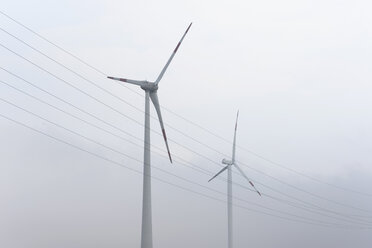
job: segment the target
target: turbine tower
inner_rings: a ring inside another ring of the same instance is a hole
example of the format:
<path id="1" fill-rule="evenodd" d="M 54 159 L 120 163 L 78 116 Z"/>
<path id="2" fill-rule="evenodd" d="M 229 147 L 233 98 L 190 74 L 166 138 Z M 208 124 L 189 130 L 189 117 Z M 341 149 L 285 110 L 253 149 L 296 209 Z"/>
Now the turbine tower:
<path id="1" fill-rule="evenodd" d="M 145 114 L 144 137 L 144 162 L 143 185 L 142 219 L 141 242 L 141 248 L 152 248 L 153 245 L 152 240 L 152 219 L 151 196 L 151 171 L 150 136 L 150 98 L 155 108 L 157 113 L 166 147 L 171 164 L 172 160 L 168 144 L 163 121 L 162 118 L 157 92 L 159 83 L 181 44 L 192 24 L 191 22 L 190 24 L 164 67 L 157 78 L 154 82 L 143 80 L 134 80 L 122 78 L 108 77 L 110 79 L 117 80 L 123 82 L 140 86 L 145 92 Z"/>
<path id="2" fill-rule="evenodd" d="M 231 160 L 224 159 L 223 158 L 222 163 L 227 166 L 224 167 L 215 175 L 207 182 L 209 182 L 215 178 L 227 169 L 228 173 L 227 186 L 227 205 L 228 227 L 228 248 L 233 248 L 233 216 L 232 209 L 233 211 L 232 200 L 232 166 L 233 166 L 241 173 L 243 177 L 247 179 L 250 184 L 261 197 L 261 193 L 257 190 L 252 182 L 246 175 L 243 171 L 237 164 L 235 161 L 236 139 L 237 123 L 238 122 L 239 110 L 237 113 L 234 134 L 232 153 L 232 157 Z"/>

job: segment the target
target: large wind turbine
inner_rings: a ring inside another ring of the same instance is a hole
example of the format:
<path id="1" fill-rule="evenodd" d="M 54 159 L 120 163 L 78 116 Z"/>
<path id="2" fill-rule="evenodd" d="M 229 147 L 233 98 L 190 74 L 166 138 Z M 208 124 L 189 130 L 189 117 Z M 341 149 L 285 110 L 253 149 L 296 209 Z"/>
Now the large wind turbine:
<path id="1" fill-rule="evenodd" d="M 151 198 L 151 180 L 150 137 L 150 98 L 156 110 L 162 131 L 163 136 L 171 164 L 172 160 L 168 144 L 163 121 L 162 118 L 157 92 L 159 83 L 177 51 L 192 24 L 191 22 L 184 34 L 164 67 L 157 78 L 154 82 L 143 80 L 141 81 L 122 78 L 108 77 L 110 79 L 117 80 L 123 82 L 140 86 L 145 92 L 145 115 L 144 138 L 144 162 L 143 185 L 142 227 L 141 234 L 141 248 L 152 248 L 152 221 Z"/>
<path id="2" fill-rule="evenodd" d="M 250 184 L 261 197 L 261 193 L 257 190 L 252 182 L 235 162 L 236 138 L 237 125 L 239 113 L 239 110 L 237 113 L 235 127 L 234 135 L 232 152 L 232 156 L 231 160 L 224 159 L 223 158 L 222 163 L 227 165 L 223 168 L 215 175 L 207 182 L 209 182 L 215 178 L 227 169 L 228 173 L 227 186 L 227 197 L 228 229 L 228 248 L 233 248 L 233 227 L 232 200 L 232 166 L 236 166 L 234 167 L 241 173 L 243 177 L 247 179 Z"/>

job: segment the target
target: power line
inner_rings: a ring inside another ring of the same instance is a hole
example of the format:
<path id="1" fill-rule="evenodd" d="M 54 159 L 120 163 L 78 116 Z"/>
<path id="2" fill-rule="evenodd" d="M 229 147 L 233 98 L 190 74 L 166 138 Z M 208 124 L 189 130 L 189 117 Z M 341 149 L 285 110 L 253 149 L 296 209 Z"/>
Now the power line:
<path id="1" fill-rule="evenodd" d="M 56 126 L 72 133 L 87 140 L 124 156 L 139 163 L 143 162 L 131 156 L 119 151 L 114 149 L 94 140 L 62 126 L 62 125 L 58 124 L 36 114 L 23 108 L 4 99 L 0 98 L 0 100 L 12 106 L 22 110 L 43 120 Z M 332 223 L 315 220 L 285 212 L 284 211 L 280 211 L 270 208 L 264 206 L 259 204 L 250 202 L 243 199 L 238 199 L 238 200 L 246 202 L 250 204 L 254 204 L 263 208 L 270 209 L 268 210 L 279 212 L 283 214 L 289 215 L 293 217 L 303 219 L 309 223 L 313 222 L 322 225 L 326 225 L 336 227 L 341 227 L 345 228 L 347 226 L 343 226 L 337 223 Z M 158 167 L 150 166 L 172 176 L 207 189 L 217 193 L 225 195 L 225 193 L 215 190 L 205 186 L 182 177 L 176 175 Z M 2 117 L 22 125 L 31 129 L 54 139 L 73 146 L 73 147 L 77 148 L 78 147 L 55 137 L 51 135 L 45 134 L 45 133 L 30 127 L 26 125 L 0 114 Z M 266 212 L 249 209 L 252 211 L 258 212 L 260 213 L 267 214 Z M 167 183 L 177 187 L 185 188 L 184 187 L 167 182 Z M 129 167 L 121 165 L 122 167 L 138 172 Z M 366 226 L 362 227 L 357 227 L 363 229 L 370 229 Z M 80 148 L 77 149 L 88 152 L 87 150 Z M 104 158 L 102 156 L 95 154 L 93 155 L 99 157 Z M 354 224 L 363 225 L 362 223 L 358 223 L 354 222 Z M 201 192 L 192 191 L 199 194 Z M 209 195 L 203 194 L 204 196 L 208 196 L 211 198 Z M 94 153 L 89 152 L 92 156 Z M 236 205 L 240 208 L 242 206 Z M 219 198 L 211 197 L 215 199 Z M 111 159 L 107 161 L 112 161 Z M 158 177 L 154 179 L 159 179 Z"/>
<path id="2" fill-rule="evenodd" d="M 112 96 L 139 111 L 143 113 L 143 111 L 123 99 L 117 95 L 113 94 L 97 84 L 59 62 L 32 46 L 22 40 L 4 29 L 0 27 L 0 31 L 1 30 L 16 39 L 20 42 L 51 60 L 74 74 L 82 79 L 86 81 L 108 94 Z M 259 173 L 269 177 L 279 182 L 295 189 L 311 195 L 311 196 L 319 198 L 323 200 L 330 201 L 333 203 L 346 207 L 350 207 L 362 211 L 368 212 L 370 211 L 359 208 L 345 204 L 340 203 L 312 193 L 295 186 L 289 184 L 266 174 L 243 163 L 241 164 Z M 173 127 L 169 125 L 168 126 L 172 129 L 192 140 L 208 148 L 213 151 L 225 156 L 227 155 L 200 141 Z M 48 72 L 39 66 L 4 46 L 3 47 L 5 48 L 41 69 Z M 246 149 L 245 150 L 264 160 L 273 164 L 274 162 L 263 157 Z M 82 93 L 85 94 L 82 90 L 63 80 L 62 80 L 70 86 Z M 189 121 L 205 131 L 208 131 L 211 135 L 213 133 L 202 127 L 190 121 Z M 177 115 L 178 117 L 188 121 L 187 119 L 171 111 L 172 113 Z M 130 119 L 138 124 L 141 124 L 132 118 Z M 221 138 L 227 142 L 227 140 L 217 135 L 214 136 Z M 57 77 L 54 74 L 48 73 L 55 77 Z M 95 98 L 93 99 L 97 101 L 99 99 Z M 98 101 L 102 104 L 104 102 Z M 124 116 L 128 118 L 127 114 Z M 316 179 L 311 177 L 310 177 L 310 179 Z M 210 159 L 203 156 L 206 159 Z M 61 80 L 59 77 L 56 78 Z M 308 175 L 302 174 L 304 176 Z M 56 47 L 60 48 L 59 46 Z"/>
<path id="3" fill-rule="evenodd" d="M 21 90 L 14 86 L 1 80 L 0 79 L 0 83 L 2 83 L 7 86 L 27 96 L 44 104 L 57 110 L 78 120 L 84 123 L 94 127 L 111 135 L 138 147 L 142 147 L 142 146 L 130 141 L 131 140 L 126 139 L 98 126 L 79 117 L 75 115 L 71 114 L 64 110 L 34 96 L 22 90 Z M 197 172 L 209 175 L 213 174 L 211 172 L 203 170 L 195 165 L 184 160 L 186 163 L 177 162 L 184 166 L 192 169 L 197 170 Z M 286 203 L 289 205 L 295 207 L 314 213 L 328 217 L 332 218 L 336 218 L 335 217 L 331 216 L 321 213 L 309 210 L 309 209 L 301 207 L 296 206 L 292 204 L 291 204 Z M 169 158 L 165 156 L 158 153 L 158 155 L 167 160 Z M 264 194 L 270 198 L 278 201 L 278 200 L 267 194 Z M 20 108 L 19 107 L 12 104 L 12 105 L 18 108 Z M 221 178 L 219 179 L 226 181 L 225 179 Z M 353 219 L 355 222 L 355 220 L 359 221 L 359 219 Z M 49 122 L 55 125 L 53 122 L 47 121 Z M 36 115 L 27 111 L 30 114 Z M 243 184 L 238 186 L 243 187 Z M 21 108 L 22 110 L 26 111 L 25 109 Z M 9 104 L 11 104 L 11 103 L 5 101 Z M 254 191 L 248 188 L 246 188 L 252 191 Z M 283 200 L 279 201 L 283 203 Z M 241 199 L 240 199 L 238 200 L 245 201 Z M 346 219 L 342 219 L 340 220 L 344 220 Z M 43 119 L 46 121 L 48 120 Z M 254 204 L 256 203 L 251 203 Z"/>
<path id="4" fill-rule="evenodd" d="M 58 107 L 28 93 L 10 84 L 0 80 L 0 82 L 9 87 L 31 98 L 44 104 L 57 110 L 78 120 L 84 123 L 96 128 L 124 141 L 136 146 L 142 148 L 142 146 L 129 140 L 115 134 L 103 128 L 85 120 Z M 177 162 L 186 167 L 193 169 L 200 173 L 207 174 L 205 175 L 211 176 L 213 173 L 197 166 L 187 161 L 176 155 L 175 157 L 185 162 L 184 163 L 177 161 Z M 284 201 L 288 205 L 294 207 L 314 213 L 329 217 L 334 218 L 333 216 L 326 215 L 313 210 L 307 209 L 309 208 L 300 207 L 296 204 L 291 202 L 280 200 L 279 202 L 283 203 Z M 363 221 L 357 218 L 350 217 L 350 215 L 340 214 L 336 212 L 325 209 L 326 212 L 330 212 L 342 217 L 346 217 L 357 221 Z M 0 67 L 0 68 L 12 75 L 24 81 L 34 87 L 36 85 L 12 73 L 5 69 Z M 240 184 L 233 182 L 234 184 L 248 190 L 255 191 Z M 265 193 L 264 195 L 274 200 L 278 201 L 278 198 L 269 195 Z M 316 206 L 316 210 L 325 210 L 322 208 L 312 204 L 307 204 L 311 206 Z M 168 157 L 156 152 L 160 156 L 168 161 Z M 42 91 L 44 92 L 56 98 L 56 96 L 46 91 Z M 143 142 L 143 139 L 133 136 L 135 138 Z M 81 111 L 82 110 L 74 105 L 71 105 L 75 108 Z M 226 179 L 220 178 L 220 180 L 227 181 Z M 273 190 L 271 187 L 264 185 L 266 187 Z M 38 87 L 39 90 L 44 90 L 42 89 Z M 283 194 L 282 192 L 278 191 L 279 193 Z M 294 199 L 301 201 L 297 198 Z M 157 149 L 161 150 L 160 148 Z"/>
<path id="5" fill-rule="evenodd" d="M 0 46 L 12 53 L 28 62 L 46 73 L 76 90 L 86 96 L 92 99 L 108 108 L 126 118 L 132 121 L 141 126 L 143 126 L 143 124 L 131 117 L 116 109 L 100 100 L 92 95 L 87 93 L 78 87 L 75 86 L 69 82 L 54 74 L 40 66 L 23 56 L 9 48 L 0 43 Z M 283 181 L 272 176 L 269 177 L 275 180 L 293 188 L 299 190 L 304 193 L 306 193 L 312 196 L 347 208 L 351 208 L 357 210 L 365 212 L 370 212 L 370 211 L 356 207 L 350 205 L 337 202 L 310 192 L 306 190 L 300 189 L 299 187 L 291 185 Z M 220 166 L 215 161 L 200 153 L 193 150 L 178 142 L 174 140 L 169 138 L 169 140 L 176 144 L 193 153 L 207 160 Z M 187 136 L 199 143 L 202 144 L 202 142 L 198 141 L 190 136 L 186 135 Z M 162 135 L 161 133 L 152 129 L 154 132 L 160 136 Z M 266 173 L 260 171 L 259 173 L 263 174 L 268 176 Z M 241 163 L 245 166 L 251 168 L 248 165 Z M 256 172 L 260 170 L 254 169 Z M 205 146 L 210 147 L 209 144 Z"/>
<path id="6" fill-rule="evenodd" d="M 289 167 L 266 158 L 263 156 L 250 150 L 243 147 L 244 146 L 237 145 L 237 147 L 271 164 L 311 180 L 337 189 L 354 193 L 361 195 L 368 196 L 372 196 L 372 194 L 363 192 L 329 183 L 327 182 L 306 174 L 293 169 Z M 0 10 L 0 13 L 6 17 L 24 28 L 38 37 L 62 51 L 88 67 L 92 69 L 101 75 L 106 76 L 107 74 L 78 57 L 40 34 L 20 22 L 19 21 Z M 163 106 L 162 107 L 163 109 L 183 120 L 220 139 L 230 144 L 231 144 L 231 141 L 221 136 L 198 124 L 197 123 L 186 118 Z M 136 94 L 140 95 L 139 93 L 128 87 L 122 84 L 119 84 Z"/>
<path id="7" fill-rule="evenodd" d="M 82 94 L 88 97 L 101 104 L 124 117 L 132 121 L 141 126 L 143 126 L 143 124 L 131 117 L 116 109 L 100 100 L 92 95 L 87 93 L 80 88 L 65 80 L 42 67 L 11 49 L 0 43 L 0 46 L 31 64 L 48 74 L 60 81 L 76 90 Z M 293 188 L 301 191 L 302 192 L 326 201 L 331 202 L 340 206 L 366 212 L 371 212 L 366 210 L 346 204 L 340 203 L 336 201 L 326 198 L 310 192 L 284 182 L 281 180 L 271 176 L 268 177 L 275 178 L 275 180 Z M 220 166 L 220 165 L 213 160 L 202 154 L 194 150 L 189 148 L 182 144 L 174 140 L 169 138 L 169 140 L 176 144 L 193 153 L 207 160 Z M 203 144 L 207 147 L 214 150 L 214 151 L 219 152 L 208 145 L 201 142 L 186 134 L 183 135 L 187 137 L 203 145 Z M 157 135 L 162 136 L 160 132 L 152 129 Z M 259 172 L 262 174 L 267 175 L 265 172 Z M 245 166 L 251 168 L 245 164 L 241 164 Z M 254 169 L 256 172 L 260 170 Z M 218 153 L 225 154 L 220 152 Z"/>
<path id="8" fill-rule="evenodd" d="M 112 127 L 119 131 L 124 133 L 134 138 L 143 142 L 143 140 L 112 124 L 78 107 L 47 91 L 33 83 L 15 74 L 4 68 L 0 67 L 3 70 L 15 77 L 34 87 L 43 92 L 84 113 Z M 259 182 L 256 182 L 261 185 L 273 191 L 296 200 L 297 201 L 305 203 L 305 204 L 315 208 L 315 209 L 325 211 L 343 217 L 345 216 L 352 219 L 360 221 L 360 219 L 354 218 L 349 215 L 340 213 L 330 210 L 324 208 L 302 200 L 298 198 L 289 195 L 264 184 Z M 203 173 L 209 176 L 213 173 L 184 160 L 181 157 L 175 156 L 186 162 L 186 164 L 184 163 L 182 164 L 199 172 Z M 64 113 L 76 118 L 76 116 L 70 114 L 63 110 L 45 102 L 45 101 L 39 99 L 14 87 L 7 83 L 3 82 L 3 83 L 12 88 L 19 91 L 56 109 Z M 137 146 L 139 145 L 124 138 L 116 135 L 109 131 L 106 132 L 128 142 Z M 234 184 L 244 188 L 248 190 L 253 191 L 252 190 L 237 183 L 233 182 Z M 105 130 L 93 124 L 91 125 L 95 127 L 99 128 L 103 131 L 107 131 Z M 90 123 L 80 118 L 77 118 L 87 124 Z M 275 198 L 267 194 L 263 194 L 265 195 L 275 200 Z M 165 151 L 160 148 L 155 146 L 158 150 Z M 167 158 L 166 156 L 162 155 L 160 156 Z M 291 205 L 293 206 L 293 202 Z"/>
<path id="9" fill-rule="evenodd" d="M 50 59 L 66 69 L 83 79 L 91 83 L 102 90 L 103 90 L 107 93 L 110 94 L 118 99 L 124 100 L 119 97 L 112 94 L 103 88 L 77 73 L 45 54 L 33 47 L 29 45 L 25 42 L 1 28 L 2 31 L 5 32 L 11 36 L 24 44 L 28 46 L 32 49 L 40 53 L 46 57 Z M 353 207 L 353 206 L 338 203 L 338 202 L 330 200 L 330 199 L 323 197 L 317 195 L 289 184 L 266 174 L 260 171 L 246 165 L 246 164 L 240 163 L 256 171 L 282 183 L 293 188 L 304 192 L 324 200 L 330 201 L 336 204 L 341 205 L 345 207 L 350 207 L 356 209 L 361 210 L 363 209 Z M 224 155 L 226 155 L 208 145 L 199 141 L 188 135 L 177 129 L 173 128 L 175 130 L 180 133 L 196 142 L 205 146 L 214 151 Z M 124 101 L 125 103 L 142 112 L 144 111 L 140 110 L 136 107 L 125 101 Z M 205 156 L 200 154 L 197 154 L 212 162 L 214 162 Z M 195 153 L 195 151 L 183 146 L 186 149 L 190 151 Z M 37 66 L 37 65 L 26 59 L 29 63 L 30 62 L 36 66 Z M 179 145 L 181 145 L 180 144 L 174 141 L 172 142 L 174 142 Z M 38 66 L 41 70 L 42 69 L 44 68 L 41 68 Z M 22 55 L 21 57 L 25 59 Z M 47 72 L 49 71 L 43 70 Z M 362 211 L 366 211 L 368 210 L 364 210 Z M 133 118 L 132 121 L 134 121 Z"/>

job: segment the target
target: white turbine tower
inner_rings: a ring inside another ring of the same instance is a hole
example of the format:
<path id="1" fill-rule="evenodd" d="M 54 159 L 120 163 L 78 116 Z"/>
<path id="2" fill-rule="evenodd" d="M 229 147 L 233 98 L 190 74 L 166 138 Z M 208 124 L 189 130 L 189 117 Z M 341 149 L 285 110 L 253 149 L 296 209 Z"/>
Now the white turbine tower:
<path id="1" fill-rule="evenodd" d="M 247 179 L 250 184 L 261 197 L 261 193 L 257 190 L 252 182 L 237 164 L 235 161 L 236 139 L 237 124 L 238 120 L 239 111 L 238 110 L 236 119 L 234 135 L 232 153 L 232 159 L 230 160 L 224 159 L 223 158 L 222 163 L 227 165 L 223 168 L 215 175 L 207 182 L 209 182 L 215 178 L 220 174 L 227 169 L 228 170 L 227 189 L 227 200 L 228 228 L 228 248 L 233 248 L 233 228 L 232 199 L 232 166 L 235 166 L 237 170 L 241 173 L 243 177 Z"/>
<path id="2" fill-rule="evenodd" d="M 156 110 L 162 131 L 163 136 L 171 164 L 172 160 L 168 144 L 161 113 L 160 106 L 157 94 L 158 85 L 168 67 L 176 53 L 179 47 L 192 24 L 192 22 L 188 27 L 166 64 L 155 81 L 151 82 L 144 80 L 141 81 L 122 78 L 108 77 L 110 79 L 121 81 L 123 82 L 140 86 L 145 92 L 145 115 L 144 138 L 144 162 L 143 185 L 143 195 L 142 218 L 141 243 L 141 248 L 152 248 L 152 221 L 151 198 L 151 180 L 150 137 L 150 98 Z"/>

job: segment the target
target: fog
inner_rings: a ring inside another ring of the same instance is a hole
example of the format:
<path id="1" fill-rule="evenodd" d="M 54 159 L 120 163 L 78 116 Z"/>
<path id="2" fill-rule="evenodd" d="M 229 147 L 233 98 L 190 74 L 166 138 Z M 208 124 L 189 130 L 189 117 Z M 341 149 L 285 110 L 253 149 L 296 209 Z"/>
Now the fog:
<path id="1" fill-rule="evenodd" d="M 227 247 L 226 176 L 208 183 L 211 176 L 220 170 L 222 159 L 231 154 L 232 141 L 236 110 L 240 111 L 237 139 L 237 161 L 262 193 L 263 198 L 249 190 L 249 184 L 237 173 L 233 173 L 234 215 L 234 247 L 303 247 L 329 248 L 371 247 L 370 223 L 372 219 L 372 160 L 368 147 L 372 146 L 371 83 L 372 28 L 371 3 L 367 1 L 206 1 L 7 1 L 0 10 L 102 71 L 95 71 L 0 14 L 0 27 L 122 99 L 107 94 L 16 40 L 0 30 L 0 66 L 112 125 L 107 125 L 0 69 L 0 80 L 101 128 L 95 128 L 0 82 L 0 152 L 0 247 L 31 248 L 139 247 L 141 227 L 143 134 L 144 96 L 142 90 L 132 85 L 125 87 L 119 83 L 106 79 L 106 75 L 136 79 L 155 80 L 189 23 L 194 23 L 159 85 L 159 97 L 174 164 L 169 164 L 154 108 L 151 106 L 151 129 L 153 178 L 152 183 L 153 229 L 154 247 Z M 4 46 L 16 52 L 122 113 L 115 112 L 10 52 Z M 273 200 L 270 196 L 305 207 L 307 211 Z M 66 129 L 103 144 L 106 148 L 72 133 Z M 39 131 L 34 131 L 2 116 L 12 119 Z M 196 166 L 205 172 L 201 173 L 189 167 Z M 21 107 L 45 119 L 26 112 L 14 105 Z"/>

